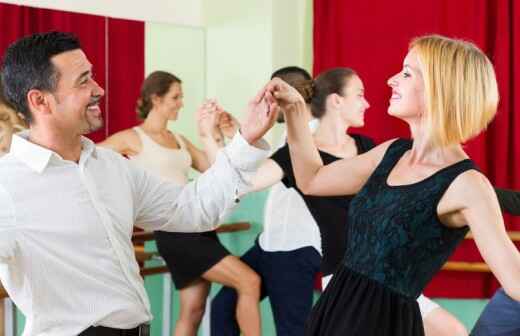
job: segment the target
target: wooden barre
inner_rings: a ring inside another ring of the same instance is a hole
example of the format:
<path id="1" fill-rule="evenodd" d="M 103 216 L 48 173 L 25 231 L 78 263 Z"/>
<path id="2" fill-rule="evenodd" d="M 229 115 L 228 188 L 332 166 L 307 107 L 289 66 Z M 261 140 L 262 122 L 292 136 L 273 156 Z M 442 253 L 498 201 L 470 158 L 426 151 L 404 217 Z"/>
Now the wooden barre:
<path id="1" fill-rule="evenodd" d="M 480 262 L 468 262 L 450 261 L 445 263 L 441 270 L 447 271 L 470 272 L 478 272 L 487 273 L 491 272 L 490 268 L 486 263 Z M 520 231 L 507 231 L 508 235 L 510 239 L 514 242 L 520 242 Z M 473 234 L 469 231 L 465 238 L 465 239 L 469 240 L 473 240 L 474 238 Z"/>
<path id="2" fill-rule="evenodd" d="M 224 224 L 218 227 L 217 226 L 216 232 L 220 234 L 221 233 L 229 233 L 249 230 L 251 228 L 251 224 L 248 222 L 238 222 L 234 223 Z"/>
<path id="3" fill-rule="evenodd" d="M 147 261 L 148 261 L 157 256 L 159 256 L 159 253 L 157 252 L 149 252 L 145 251 L 144 246 L 134 246 L 134 250 L 136 258 L 139 263 L 143 263 Z"/>
<path id="4" fill-rule="evenodd" d="M 155 267 L 150 267 L 141 269 L 140 272 L 141 276 L 146 276 L 164 273 L 170 272 L 169 271 L 167 267 L 168 266 L 159 266 Z"/>
<path id="5" fill-rule="evenodd" d="M 480 262 L 464 262 L 450 261 L 445 263 L 441 270 L 448 271 L 471 272 L 481 272 L 486 273 L 491 271 L 489 267 L 486 263 Z"/>
<path id="6" fill-rule="evenodd" d="M 215 232 L 219 233 L 227 233 L 250 230 L 251 224 L 247 222 L 237 222 L 235 223 L 223 224 L 216 228 Z M 153 232 L 139 231 L 141 232 L 134 232 L 131 240 L 135 243 L 140 243 L 151 240 L 155 240 Z"/>

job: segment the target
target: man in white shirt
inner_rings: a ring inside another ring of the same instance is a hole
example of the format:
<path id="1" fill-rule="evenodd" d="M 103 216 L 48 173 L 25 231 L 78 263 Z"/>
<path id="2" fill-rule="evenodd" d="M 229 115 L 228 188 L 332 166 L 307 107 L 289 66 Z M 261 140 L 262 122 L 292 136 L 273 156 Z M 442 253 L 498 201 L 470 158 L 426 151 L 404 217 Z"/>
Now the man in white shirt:
<path id="1" fill-rule="evenodd" d="M 246 119 L 240 131 L 226 148 L 220 152 L 214 165 L 195 182 L 181 188 L 164 182 L 129 164 L 120 154 L 97 147 L 83 135 L 100 128 L 103 122 L 98 104 L 104 92 L 93 79 L 92 67 L 74 35 L 56 32 L 28 36 L 15 42 L 7 50 L 2 71 L 4 89 L 9 102 L 24 115 L 30 126 L 26 133 L 14 136 L 10 152 L 0 160 L 0 279 L 12 299 L 27 318 L 24 336 L 35 335 L 69 336 L 74 335 L 148 335 L 148 323 L 152 319 L 148 300 L 134 255 L 131 239 L 134 224 L 147 230 L 184 231 L 211 231 L 237 201 L 237 196 L 247 189 L 248 181 L 258 165 L 267 155 L 267 148 L 261 137 L 274 123 L 278 108 L 270 94 L 261 92 L 250 102 Z M 200 134 L 206 137 L 216 121 L 215 115 L 199 119 Z"/>

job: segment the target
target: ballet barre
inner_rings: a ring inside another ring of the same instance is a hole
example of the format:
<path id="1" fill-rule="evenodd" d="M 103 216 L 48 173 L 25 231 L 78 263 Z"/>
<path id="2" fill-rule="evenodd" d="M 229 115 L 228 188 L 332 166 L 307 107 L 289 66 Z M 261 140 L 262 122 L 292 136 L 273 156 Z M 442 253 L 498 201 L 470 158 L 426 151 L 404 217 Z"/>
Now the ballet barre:
<path id="1" fill-rule="evenodd" d="M 220 234 L 221 233 L 229 233 L 241 231 L 245 231 L 250 230 L 251 224 L 247 222 L 234 222 L 236 223 L 223 224 L 218 227 L 215 231 Z M 138 232 L 134 232 L 132 238 L 133 244 L 138 244 L 142 243 L 146 241 L 155 240 L 153 232 L 143 231 Z"/>
<path id="2" fill-rule="evenodd" d="M 451 261 L 447 261 L 441 270 L 449 271 L 472 272 L 481 272 L 486 273 L 491 272 L 490 268 L 486 263 L 482 262 L 471 262 Z M 520 231 L 507 231 L 508 235 L 510 239 L 514 242 L 520 242 Z M 464 239 L 469 240 L 473 240 L 474 238 L 471 232 L 469 232 Z"/>

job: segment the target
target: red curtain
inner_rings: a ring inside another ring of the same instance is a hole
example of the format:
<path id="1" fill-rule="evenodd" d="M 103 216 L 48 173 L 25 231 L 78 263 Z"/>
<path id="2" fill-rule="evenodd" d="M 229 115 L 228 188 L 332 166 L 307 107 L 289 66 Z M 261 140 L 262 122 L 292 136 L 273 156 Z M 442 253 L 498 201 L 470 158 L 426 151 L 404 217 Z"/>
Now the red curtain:
<path id="1" fill-rule="evenodd" d="M 21 37 L 30 34 L 55 30 L 74 33 L 79 37 L 83 50 L 92 64 L 96 80 L 105 90 L 105 97 L 102 103 L 106 126 L 102 129 L 88 136 L 95 141 L 100 141 L 113 132 L 135 125 L 137 122 L 134 105 L 138 94 L 140 85 L 144 77 L 144 23 L 135 21 L 114 19 L 99 16 L 5 4 L 0 4 L 0 20 L 2 27 L 0 34 L 0 52 L 2 56 L 9 44 Z"/>
<path id="2" fill-rule="evenodd" d="M 136 110 L 136 102 L 140 92 L 140 88 L 144 78 L 144 61 L 145 41 L 144 23 L 140 22 L 110 18 L 108 21 L 108 55 L 107 64 L 109 64 L 108 71 L 108 102 L 106 131 L 108 135 L 127 128 L 135 126 L 138 122 Z"/>
<path id="3" fill-rule="evenodd" d="M 518 62 L 520 55 L 520 4 L 514 0 L 436 0 L 420 1 L 410 0 L 392 1 L 314 0 L 314 73 L 317 74 L 331 67 L 346 66 L 356 70 L 364 82 L 368 99 L 371 105 L 366 117 L 366 126 L 358 132 L 371 136 L 379 142 L 398 136 L 409 137 L 406 125 L 398 120 L 387 115 L 388 100 L 390 96 L 390 88 L 385 84 L 389 77 L 400 71 L 403 59 L 407 52 L 408 44 L 413 37 L 434 33 L 471 40 L 484 50 L 495 65 L 501 99 L 497 116 L 486 132 L 466 145 L 467 152 L 494 184 L 501 187 L 520 189 L 520 121 L 516 114 L 520 113 L 520 66 Z M 427 288 L 426 295 L 449 297 L 470 297 L 489 296 L 498 285 L 491 275 L 454 272 L 441 272 Z M 467 240 L 456 251 L 451 260 L 470 261 L 483 261 L 473 242 Z M 520 220 L 506 217 L 506 225 L 509 230 L 520 230 Z"/>

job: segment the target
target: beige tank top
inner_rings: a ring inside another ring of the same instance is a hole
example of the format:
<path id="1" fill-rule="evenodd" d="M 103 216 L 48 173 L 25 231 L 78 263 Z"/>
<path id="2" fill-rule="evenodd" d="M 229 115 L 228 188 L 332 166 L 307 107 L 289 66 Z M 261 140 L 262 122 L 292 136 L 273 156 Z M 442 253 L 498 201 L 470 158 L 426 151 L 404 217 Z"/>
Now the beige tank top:
<path id="1" fill-rule="evenodd" d="M 165 147 L 157 143 L 139 127 L 133 127 L 140 139 L 142 146 L 142 150 L 137 155 L 129 156 L 129 160 L 138 166 L 165 180 L 173 182 L 179 185 L 185 185 L 188 181 L 188 173 L 192 163 L 192 159 L 182 138 L 174 134 L 180 149 L 173 149 Z"/>

